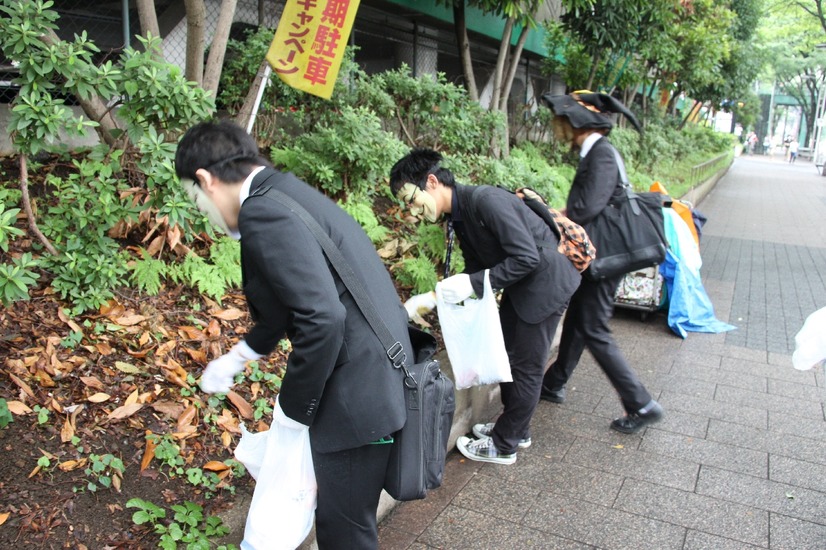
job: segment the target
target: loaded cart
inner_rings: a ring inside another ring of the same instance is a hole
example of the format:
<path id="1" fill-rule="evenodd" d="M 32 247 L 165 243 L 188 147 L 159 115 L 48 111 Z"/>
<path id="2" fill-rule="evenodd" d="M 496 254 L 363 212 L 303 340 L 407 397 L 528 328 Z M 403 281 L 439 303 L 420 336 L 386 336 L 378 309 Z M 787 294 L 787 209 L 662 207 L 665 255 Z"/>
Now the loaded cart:
<path id="1" fill-rule="evenodd" d="M 636 270 L 626 274 L 620 282 L 617 288 L 614 299 L 615 306 L 641 311 L 641 319 L 645 320 L 649 313 L 665 307 L 667 300 L 667 294 L 663 276 L 660 272 L 659 265 Z"/>

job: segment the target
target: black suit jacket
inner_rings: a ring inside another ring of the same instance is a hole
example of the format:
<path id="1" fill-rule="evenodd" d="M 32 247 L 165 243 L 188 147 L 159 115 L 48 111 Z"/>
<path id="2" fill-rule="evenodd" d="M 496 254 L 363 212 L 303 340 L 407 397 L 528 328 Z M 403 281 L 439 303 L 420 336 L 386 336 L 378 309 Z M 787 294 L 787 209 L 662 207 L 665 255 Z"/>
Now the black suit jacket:
<path id="1" fill-rule="evenodd" d="M 557 251 L 558 239 L 540 216 L 535 213 L 514 194 L 503 189 L 490 186 L 470 186 L 456 185 L 454 189 L 462 222 L 455 225 L 466 268 L 477 296 L 483 295 L 484 269 L 489 269 L 492 289 L 504 289 L 504 293 L 512 302 L 517 314 L 525 322 L 538 323 L 565 306 L 580 283 L 580 274 L 566 257 Z"/>
<path id="2" fill-rule="evenodd" d="M 320 245 L 297 215 L 283 205 L 256 193 L 265 185 L 280 190 L 301 204 L 331 237 L 363 284 L 390 331 L 407 349 L 411 349 L 407 329 L 407 316 L 388 273 L 371 242 L 357 222 L 327 197 L 294 176 L 266 168 L 253 178 L 250 196 L 243 204 L 239 215 L 244 291 L 255 324 L 245 339 L 255 352 L 269 353 L 286 334 L 292 345 L 278 401 L 287 416 L 310 427 L 311 442 L 315 451 L 330 452 L 361 446 L 391 434 L 401 428 L 406 419 L 401 371 L 392 367 L 382 345 L 339 278 L 328 263 Z"/>
<path id="3" fill-rule="evenodd" d="M 582 226 L 588 231 L 591 223 L 609 204 L 621 200 L 625 195 L 620 185 L 620 176 L 613 146 L 606 137 L 602 137 L 595 142 L 586 156 L 580 160 L 567 200 L 567 217 Z"/>

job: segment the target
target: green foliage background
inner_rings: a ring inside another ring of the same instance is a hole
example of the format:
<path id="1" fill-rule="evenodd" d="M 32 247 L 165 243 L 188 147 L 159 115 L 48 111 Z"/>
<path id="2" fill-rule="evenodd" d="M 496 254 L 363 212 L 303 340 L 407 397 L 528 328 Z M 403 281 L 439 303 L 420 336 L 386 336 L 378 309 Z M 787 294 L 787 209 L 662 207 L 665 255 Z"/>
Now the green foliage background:
<path id="1" fill-rule="evenodd" d="M 151 55 L 156 45 L 149 40 L 142 51 L 127 49 L 119 58 L 99 67 L 87 62 L 97 48 L 82 35 L 52 50 L 31 38 L 30 27 L 46 30 L 59 24 L 47 3 L 0 0 L 10 22 L 0 30 L 0 46 L 6 56 L 21 63 L 21 92 L 15 100 L 11 130 L 20 153 L 61 152 L 59 129 L 65 126 L 82 135 L 97 123 L 69 114 L 58 97 L 55 82 L 67 83 L 68 92 L 88 96 L 94 92 L 117 103 L 117 112 L 124 124 L 123 139 L 114 145 L 102 145 L 83 151 L 63 152 L 67 169 L 45 177 L 38 222 L 60 253 L 49 256 L 35 243 L 25 255 L 8 256 L 7 250 L 23 233 L 16 225 L 19 196 L 8 182 L 0 191 L 0 299 L 4 304 L 27 298 L 31 287 L 48 283 L 76 314 L 96 309 L 112 297 L 119 287 L 132 287 L 153 296 L 169 284 L 183 284 L 217 300 L 241 283 L 237 242 L 217 237 L 186 197 L 173 171 L 175 142 L 185 127 L 218 114 L 233 115 L 240 107 L 274 31 L 261 28 L 229 46 L 216 104 L 199 88 L 184 80 L 180 69 Z M 278 168 L 291 171 L 338 202 L 366 229 L 404 293 L 431 291 L 444 269 L 445 244 L 441 226 L 409 224 L 401 205 L 388 193 L 387 176 L 393 163 L 414 146 L 440 149 L 460 183 L 498 185 L 511 189 L 527 185 L 544 195 L 553 206 L 563 206 L 578 159 L 552 140 L 515 140 L 506 159 L 489 156 L 490 139 L 506 122 L 501 114 L 484 110 L 442 74 L 415 78 L 407 67 L 368 76 L 353 62 L 349 51 L 330 101 L 299 92 L 274 80 L 265 93 L 254 135 Z M 632 182 L 641 190 L 657 179 L 678 196 L 691 166 L 732 150 L 731 138 L 694 125 L 679 131 L 670 120 L 649 121 L 644 136 L 618 127 L 610 136 L 625 157 Z M 548 136 L 549 114 L 542 109 L 527 120 L 525 135 Z M 461 254 L 454 253 L 452 272 L 462 270 Z"/>

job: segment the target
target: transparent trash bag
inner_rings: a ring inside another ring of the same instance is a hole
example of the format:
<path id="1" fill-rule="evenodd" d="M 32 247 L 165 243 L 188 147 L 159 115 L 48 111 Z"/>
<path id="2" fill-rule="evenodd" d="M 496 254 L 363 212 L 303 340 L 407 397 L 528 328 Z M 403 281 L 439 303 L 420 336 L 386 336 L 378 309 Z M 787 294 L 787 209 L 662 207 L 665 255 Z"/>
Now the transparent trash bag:
<path id="1" fill-rule="evenodd" d="M 451 304 L 444 301 L 439 283 L 436 287 L 438 318 L 453 374 L 456 388 L 461 389 L 479 385 L 512 381 L 509 361 L 504 343 L 497 304 L 489 279 L 489 270 L 485 270 L 484 293 L 482 299 L 467 299 L 460 304 Z"/>
<path id="2" fill-rule="evenodd" d="M 316 504 L 317 488 L 312 459 L 308 429 L 295 429 L 273 422 L 271 428 L 266 432 L 250 433 L 242 425 L 242 437 L 234 452 L 235 456 L 257 481 L 246 521 L 241 550 L 259 550 L 294 549 L 302 543 L 312 529 Z"/>
<path id="3" fill-rule="evenodd" d="M 809 315 L 800 331 L 796 334 L 795 339 L 796 346 L 792 358 L 794 368 L 800 370 L 807 370 L 814 367 L 826 359 L 826 308 L 822 308 Z"/>

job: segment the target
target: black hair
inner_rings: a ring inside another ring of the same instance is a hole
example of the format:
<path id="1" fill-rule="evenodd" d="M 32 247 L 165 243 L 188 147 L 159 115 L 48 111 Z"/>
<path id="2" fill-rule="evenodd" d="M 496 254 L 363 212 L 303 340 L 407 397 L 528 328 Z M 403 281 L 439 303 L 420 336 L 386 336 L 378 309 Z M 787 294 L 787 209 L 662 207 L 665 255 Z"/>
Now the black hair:
<path id="1" fill-rule="evenodd" d="M 190 128 L 179 141 L 175 157 L 175 169 L 179 178 L 188 178 L 198 182 L 195 174 L 198 169 L 205 169 L 225 183 L 236 183 L 244 181 L 255 166 L 272 166 L 260 153 L 256 142 L 242 127 L 230 121 L 219 120 L 199 123 Z"/>
<path id="2" fill-rule="evenodd" d="M 443 159 L 442 155 L 433 149 L 425 148 L 416 148 L 395 163 L 390 172 L 390 184 L 392 192 L 395 196 L 405 183 L 413 183 L 421 189 L 425 188 L 428 175 L 432 174 L 446 187 L 455 187 L 455 180 L 451 171 L 439 165 Z"/>

